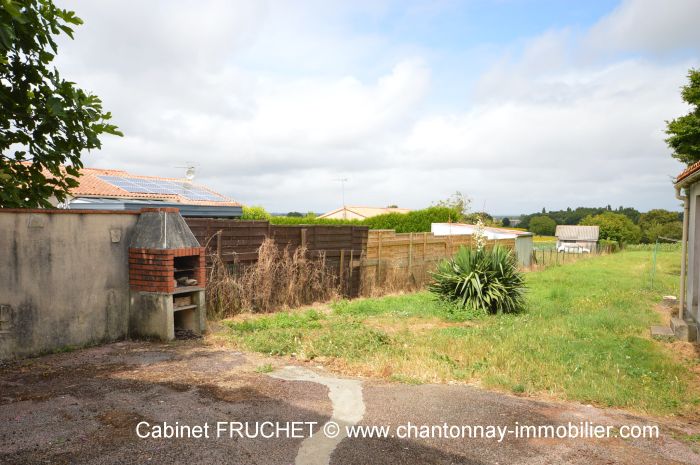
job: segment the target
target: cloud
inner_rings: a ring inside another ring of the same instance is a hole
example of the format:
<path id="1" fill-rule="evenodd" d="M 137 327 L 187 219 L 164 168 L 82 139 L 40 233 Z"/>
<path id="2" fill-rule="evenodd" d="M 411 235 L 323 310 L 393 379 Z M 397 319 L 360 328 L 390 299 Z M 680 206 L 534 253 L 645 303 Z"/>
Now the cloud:
<path id="1" fill-rule="evenodd" d="M 382 2 L 284 2 L 204 0 L 195 4 L 181 0 L 141 2 L 108 0 L 101 2 L 79 1 L 66 5 L 86 20 L 73 41 L 62 41 L 58 66 L 64 75 L 100 95 L 126 137 L 105 139 L 104 148 L 85 157 L 88 166 L 121 168 L 144 174 L 178 176 L 185 161 L 198 163 L 198 180 L 245 203 L 259 203 L 274 211 L 328 210 L 340 204 L 339 176 L 351 178 L 346 187 L 348 203 L 421 208 L 460 189 L 475 198 L 474 207 L 507 214 L 578 205 L 623 204 L 641 208 L 676 207 L 668 176 L 680 170 L 663 143 L 664 121 L 686 111 L 677 93 L 689 66 L 697 65 L 697 59 L 673 53 L 697 38 L 697 28 L 686 19 L 697 12 L 697 2 L 678 2 L 674 11 L 658 11 L 657 2 L 626 1 L 586 31 L 573 26 L 550 30 L 501 46 L 488 45 L 491 61 L 483 73 L 468 69 L 469 53 L 452 44 L 415 46 L 408 35 L 403 42 L 353 27 L 360 17 L 381 23 L 394 10 Z M 462 100 L 463 88 L 437 87 L 436 82 L 455 82 L 454 69 L 464 69 L 464 81 L 472 83 L 469 101 Z M 449 80 L 440 80 L 443 71 L 431 60 L 434 55 L 454 64 Z"/>
<path id="2" fill-rule="evenodd" d="M 676 52 L 680 49 L 689 49 L 697 51 L 700 47 L 700 29 L 697 22 L 700 17 L 700 3 L 696 0 L 671 0 L 667 1 L 647 0 L 624 0 L 613 12 L 603 18 L 591 28 L 586 39 L 586 45 L 597 51 L 649 51 L 657 53 Z"/>

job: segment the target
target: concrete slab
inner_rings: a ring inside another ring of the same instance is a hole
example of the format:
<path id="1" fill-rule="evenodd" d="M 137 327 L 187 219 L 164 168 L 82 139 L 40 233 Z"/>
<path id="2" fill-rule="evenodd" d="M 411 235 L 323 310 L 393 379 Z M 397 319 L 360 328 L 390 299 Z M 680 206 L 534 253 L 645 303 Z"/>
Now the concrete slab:
<path id="1" fill-rule="evenodd" d="M 662 300 L 663 305 L 669 308 L 671 308 L 676 307 L 678 303 L 678 299 L 675 296 L 669 295 L 665 296 L 663 296 L 663 302 Z"/>
<path id="2" fill-rule="evenodd" d="M 652 338 L 665 340 L 670 339 L 674 339 L 675 335 L 674 331 L 669 327 L 665 326 L 651 326 L 651 334 Z"/>
<path id="3" fill-rule="evenodd" d="M 700 456 L 684 438 L 700 434 L 698 423 L 670 417 L 653 418 L 614 409 L 501 394 L 463 385 L 409 385 L 366 379 L 343 379 L 319 370 L 310 371 L 308 364 L 279 369 L 282 359 L 235 352 L 223 347 L 192 341 L 158 344 L 130 341 L 0 365 L 0 464 L 76 463 L 98 465 L 133 463 L 220 463 L 269 465 L 309 463 L 308 458 L 320 458 L 331 465 L 458 465 L 516 464 L 523 465 L 613 463 L 619 465 L 697 465 Z M 616 432 L 621 425 L 660 426 L 659 438 L 622 439 L 616 435 L 606 439 L 515 437 L 512 430 L 522 425 L 564 428 L 585 423 L 612 427 Z M 348 436 L 334 446 L 329 458 L 326 443 L 307 441 L 312 435 L 263 437 L 253 426 L 261 421 L 286 428 L 294 422 L 314 423 L 313 436 L 324 435 L 325 424 L 389 427 L 390 436 Z M 502 440 L 495 437 L 397 436 L 398 429 L 410 425 L 423 427 L 472 426 L 511 428 Z M 159 425 L 211 425 L 209 438 L 174 438 L 137 437 L 136 428 L 145 421 L 145 432 Z M 249 424 L 251 436 L 231 436 L 227 427 L 222 437 L 216 437 L 217 422 Z M 278 367 L 270 377 L 255 370 L 264 363 Z"/>
<path id="4" fill-rule="evenodd" d="M 688 325 L 683 319 L 677 318 L 671 318 L 671 329 L 677 339 L 685 342 L 689 341 L 689 336 Z"/>

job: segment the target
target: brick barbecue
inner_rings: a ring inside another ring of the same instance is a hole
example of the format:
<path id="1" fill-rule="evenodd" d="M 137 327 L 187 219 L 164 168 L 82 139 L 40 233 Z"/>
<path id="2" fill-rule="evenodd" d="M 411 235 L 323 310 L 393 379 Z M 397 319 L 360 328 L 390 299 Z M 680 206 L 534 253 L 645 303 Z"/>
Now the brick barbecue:
<path id="1" fill-rule="evenodd" d="M 129 251 L 129 281 L 131 294 L 130 333 L 138 336 L 155 337 L 167 340 L 174 339 L 177 328 L 187 330 L 199 335 L 206 329 L 204 288 L 206 279 L 205 250 L 200 245 L 179 213 L 178 208 L 147 208 L 142 210 L 131 241 Z"/>

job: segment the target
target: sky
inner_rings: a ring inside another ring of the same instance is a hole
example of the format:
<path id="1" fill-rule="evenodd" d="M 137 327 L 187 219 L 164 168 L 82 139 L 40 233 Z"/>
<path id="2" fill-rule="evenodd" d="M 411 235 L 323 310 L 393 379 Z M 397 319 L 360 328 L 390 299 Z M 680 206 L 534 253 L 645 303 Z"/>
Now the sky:
<path id="1" fill-rule="evenodd" d="M 345 204 L 423 208 L 458 191 L 472 199 L 472 208 L 498 214 L 516 214 L 581 206 L 628 205 L 644 211 L 654 208 L 679 209 L 671 181 L 683 168 L 664 143 L 665 122 L 689 111 L 679 94 L 689 68 L 700 67 L 700 0 L 625 0 L 621 1 L 527 0 L 369 0 L 197 0 L 55 0 L 58 5 L 75 11 L 86 23 L 76 31 L 75 40 L 61 39 L 56 64 L 63 76 L 100 97 L 125 137 L 104 136 L 102 150 L 84 155 L 85 166 L 126 170 L 136 174 L 183 178 L 186 165 L 196 165 L 196 181 L 247 205 L 260 205 L 273 212 L 332 210 L 342 205 L 341 178 L 345 178 Z"/>

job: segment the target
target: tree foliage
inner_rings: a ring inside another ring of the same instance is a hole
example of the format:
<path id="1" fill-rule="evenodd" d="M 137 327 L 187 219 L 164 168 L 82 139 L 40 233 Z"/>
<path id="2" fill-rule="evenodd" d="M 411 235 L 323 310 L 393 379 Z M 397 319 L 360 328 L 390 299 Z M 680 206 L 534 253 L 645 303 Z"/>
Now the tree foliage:
<path id="1" fill-rule="evenodd" d="M 700 70 L 694 69 L 690 69 L 688 73 L 688 84 L 683 87 L 681 93 L 682 98 L 691 108 L 690 112 L 667 123 L 666 134 L 669 136 L 666 141 L 670 148 L 674 151 L 672 156 L 682 162 L 690 165 L 700 160 Z"/>
<path id="2" fill-rule="evenodd" d="M 610 212 L 605 212 L 594 216 L 588 216 L 581 221 L 580 225 L 598 225 L 600 229 L 599 239 L 613 240 L 621 244 L 628 243 L 638 243 L 641 238 L 641 229 L 636 225 L 626 216 L 620 213 Z"/>
<path id="3" fill-rule="evenodd" d="M 551 236 L 555 234 L 557 223 L 553 219 L 546 215 L 540 215 L 530 219 L 529 224 L 528 230 L 538 235 L 547 236 Z"/>
<path id="4" fill-rule="evenodd" d="M 432 223 L 440 223 L 455 222 L 460 220 L 454 208 L 433 206 L 425 209 L 412 211 L 404 214 L 400 213 L 390 213 L 376 216 L 363 220 L 361 224 L 369 226 L 372 229 L 395 229 L 397 233 L 414 232 L 430 232 Z"/>
<path id="5" fill-rule="evenodd" d="M 581 220 L 587 216 L 592 216 L 597 215 L 606 211 L 610 211 L 610 205 L 603 207 L 578 207 L 574 209 L 568 208 L 564 210 L 552 211 L 547 212 L 546 215 L 552 219 L 558 224 L 567 225 L 574 225 L 579 224 Z M 639 220 L 640 212 L 634 208 L 621 206 L 615 211 L 625 215 L 636 224 Z M 542 214 L 538 212 L 522 216 L 518 227 L 529 228 L 529 223 L 531 219 Z"/>
<path id="6" fill-rule="evenodd" d="M 244 220 L 270 220 L 273 216 L 265 210 L 263 206 L 243 206 L 243 211 L 241 219 Z"/>
<path id="7" fill-rule="evenodd" d="M 99 98 L 84 91 L 61 77 L 57 69 L 51 65 L 57 52 L 56 35 L 65 34 L 73 38 L 73 27 L 83 23 L 73 12 L 56 7 L 51 0 L 2 0 L 0 11 L 0 207 L 51 207 L 50 197 L 63 202 L 70 188 L 76 187 L 79 170 L 82 166 L 81 153 L 85 150 L 99 149 L 101 145 L 99 136 L 104 133 L 121 135 L 116 126 L 108 123 L 110 112 L 104 112 Z"/>
<path id="8" fill-rule="evenodd" d="M 470 211 L 471 205 L 471 199 L 460 192 L 458 190 L 447 199 L 438 201 L 434 203 L 434 206 L 439 207 L 443 207 L 451 209 L 455 212 L 457 217 L 454 221 L 462 221 L 467 216 Z"/>
<path id="9" fill-rule="evenodd" d="M 642 242 L 649 243 L 654 243 L 658 238 L 681 239 L 682 233 L 682 213 L 669 211 L 661 209 L 655 209 L 641 215 L 639 223 L 642 235 Z"/>

